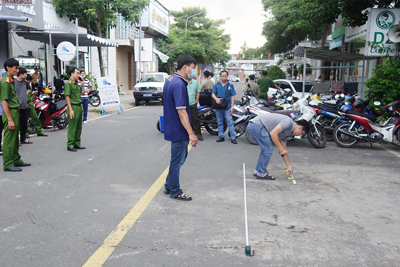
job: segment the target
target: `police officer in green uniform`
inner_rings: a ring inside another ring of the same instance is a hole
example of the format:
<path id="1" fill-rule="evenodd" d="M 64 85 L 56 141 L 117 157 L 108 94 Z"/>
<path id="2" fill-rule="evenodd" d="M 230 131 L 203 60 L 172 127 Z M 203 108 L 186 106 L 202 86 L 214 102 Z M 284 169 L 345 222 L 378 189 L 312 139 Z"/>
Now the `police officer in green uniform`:
<path id="1" fill-rule="evenodd" d="M 35 109 L 33 105 L 32 90 L 29 90 L 28 95 L 28 116 L 30 117 L 32 122 L 34 126 L 34 128 L 37 134 L 37 136 L 41 136 L 46 137 L 47 135 L 42 132 L 41 124 L 38 117 Z M 31 84 L 32 79 L 31 75 L 28 75 L 26 79 L 29 84 Z M 29 132 L 27 128 L 27 137 L 29 134 Z"/>
<path id="2" fill-rule="evenodd" d="M 263 70 L 262 73 L 261 77 L 258 79 L 257 83 L 259 86 L 260 91 L 259 96 L 260 99 L 263 99 L 268 100 L 268 95 L 269 87 L 274 87 L 279 90 L 282 90 L 273 80 L 268 77 L 267 78 L 268 73 L 267 70 Z"/>
<path id="3" fill-rule="evenodd" d="M 260 93 L 259 85 L 254 81 L 255 79 L 255 75 L 251 74 L 253 75 L 249 75 L 250 81 L 245 87 L 245 94 L 247 94 L 250 90 L 253 93 L 256 98 L 259 98 L 259 91 Z"/>
<path id="4" fill-rule="evenodd" d="M 7 72 L 0 81 L 0 99 L 3 110 L 2 119 L 4 126 L 3 155 L 3 165 L 4 171 L 9 171 L 14 172 L 23 170 L 20 167 L 30 166 L 31 164 L 23 162 L 19 154 L 19 140 L 18 136 L 20 128 L 20 118 L 18 109 L 20 105 L 14 85 L 13 77 L 18 74 L 19 62 L 13 58 L 9 58 L 4 63 L 4 68 Z"/>
<path id="5" fill-rule="evenodd" d="M 68 134 L 67 151 L 75 152 L 79 149 L 85 149 L 85 147 L 80 146 L 80 138 L 82 130 L 82 122 L 83 112 L 81 96 L 84 94 L 84 86 L 80 87 L 77 81 L 79 77 L 80 73 L 77 68 L 71 68 L 69 72 L 70 78 L 68 82 L 64 86 L 64 92 L 66 100 L 68 107 L 67 112 L 69 119 L 68 130 Z"/>

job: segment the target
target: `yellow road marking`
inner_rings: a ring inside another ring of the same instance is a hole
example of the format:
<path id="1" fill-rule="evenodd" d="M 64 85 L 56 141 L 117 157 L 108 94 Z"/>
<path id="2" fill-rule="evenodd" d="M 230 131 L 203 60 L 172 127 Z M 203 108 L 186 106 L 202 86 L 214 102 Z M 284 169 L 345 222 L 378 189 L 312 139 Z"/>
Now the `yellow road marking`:
<path id="1" fill-rule="evenodd" d="M 164 171 L 148 190 L 130 211 L 125 217 L 103 242 L 103 243 L 87 261 L 82 267 L 87 267 L 102 266 L 105 262 L 110 256 L 117 247 L 122 240 L 138 219 L 165 183 L 166 178 L 168 174 L 169 168 L 168 166 Z M 188 148 L 188 152 L 192 149 L 191 145 L 189 143 Z"/>

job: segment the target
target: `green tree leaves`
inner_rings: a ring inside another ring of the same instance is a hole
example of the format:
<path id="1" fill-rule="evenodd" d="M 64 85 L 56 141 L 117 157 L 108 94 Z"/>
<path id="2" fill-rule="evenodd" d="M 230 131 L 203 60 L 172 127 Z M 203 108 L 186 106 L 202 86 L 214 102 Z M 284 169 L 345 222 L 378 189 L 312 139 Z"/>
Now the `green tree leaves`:
<path id="1" fill-rule="evenodd" d="M 174 16 L 175 24 L 170 25 L 170 34 L 169 38 L 161 39 L 157 40 L 157 46 L 159 50 L 169 56 L 168 64 L 170 74 L 172 71 L 173 65 L 181 55 L 185 55 L 185 54 L 193 56 L 199 64 L 223 63 L 229 60 L 229 56 L 226 51 L 229 49 L 230 37 L 229 35 L 224 34 L 224 30 L 220 28 L 222 27 L 226 20 L 212 20 L 206 17 L 207 14 L 205 8 L 193 7 L 189 7 L 187 8 L 183 8 L 182 11 L 171 11 L 171 14 Z M 186 19 L 191 16 L 201 12 L 205 12 L 197 16 L 193 17 L 188 20 L 186 35 L 186 40 L 185 37 L 185 33 Z"/>
<path id="2" fill-rule="evenodd" d="M 376 101 L 380 101 L 384 105 L 396 100 L 400 100 L 400 58 L 395 58 L 393 59 L 387 59 L 384 65 L 377 65 L 377 68 L 373 70 L 374 76 L 364 83 L 369 89 L 366 93 L 367 97 Z"/>
<path id="3" fill-rule="evenodd" d="M 286 79 L 286 75 L 278 66 L 274 65 L 275 66 L 268 67 L 268 77 L 272 79 L 272 80 L 279 79 Z"/>
<path id="4" fill-rule="evenodd" d="M 81 26 L 88 28 L 91 32 L 95 33 L 100 37 L 104 36 L 108 25 L 110 27 L 115 27 L 116 18 L 115 14 L 119 11 L 126 20 L 134 22 L 138 22 L 140 18 L 142 11 L 148 4 L 148 0 L 134 0 L 136 1 L 128 0 L 76 0 L 72 1 L 66 0 L 53 0 L 53 5 L 55 8 L 58 15 L 62 17 L 66 17 L 72 21 L 77 18 Z M 104 76 L 105 72 L 101 55 L 101 47 L 98 47 L 98 51 L 100 63 L 101 75 Z"/>

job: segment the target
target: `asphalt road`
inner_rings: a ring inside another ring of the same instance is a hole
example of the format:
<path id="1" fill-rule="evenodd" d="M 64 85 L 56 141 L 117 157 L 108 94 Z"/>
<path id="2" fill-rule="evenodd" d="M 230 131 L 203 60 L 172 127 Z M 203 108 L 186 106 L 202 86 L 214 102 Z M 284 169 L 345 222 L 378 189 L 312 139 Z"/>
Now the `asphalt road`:
<path id="1" fill-rule="evenodd" d="M 20 150 L 23 160 L 33 164 L 19 173 L 0 172 L 1 217 L 0 224 L 0 266 L 84 266 L 97 266 L 95 260 L 101 259 L 105 266 L 400 266 L 400 219 L 398 204 L 400 200 L 399 148 L 392 146 L 361 144 L 352 149 L 339 148 L 332 141 L 323 149 L 315 149 L 304 139 L 289 142 L 288 148 L 297 184 L 293 184 L 283 173 L 284 163 L 276 150 L 271 160 L 269 171 L 277 177 L 277 181 L 259 181 L 252 177 L 260 147 L 248 143 L 244 136 L 238 138 L 238 145 L 229 142 L 215 143 L 216 137 L 204 132 L 204 141 L 190 151 L 186 162 L 181 170 L 181 188 L 194 197 L 192 202 L 183 202 L 168 198 L 157 183 L 169 164 L 170 145 L 156 129 L 157 117 L 162 114 L 162 106 L 156 103 L 150 105 L 126 110 L 121 114 L 99 117 L 84 125 L 81 144 L 88 149 L 73 153 L 66 150 L 67 130 L 50 131 L 48 138 L 32 137 L 33 145 L 23 145 Z M 246 257 L 244 251 L 245 242 L 243 196 L 243 162 L 246 166 L 250 245 L 255 251 L 255 257 Z M 109 254 L 95 252 L 107 245 Z M 154 194 L 155 198 L 148 198 L 148 194 Z"/>

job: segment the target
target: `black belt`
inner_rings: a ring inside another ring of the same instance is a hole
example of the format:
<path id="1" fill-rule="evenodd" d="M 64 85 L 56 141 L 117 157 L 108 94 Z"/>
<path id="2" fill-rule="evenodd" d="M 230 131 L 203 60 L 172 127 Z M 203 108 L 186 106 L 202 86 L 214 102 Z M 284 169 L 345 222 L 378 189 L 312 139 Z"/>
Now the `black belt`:
<path id="1" fill-rule="evenodd" d="M 71 105 L 80 106 L 82 106 L 82 104 L 72 104 L 71 102 Z"/>
<path id="2" fill-rule="evenodd" d="M 10 106 L 9 109 L 18 109 L 20 107 L 11 108 Z"/>

